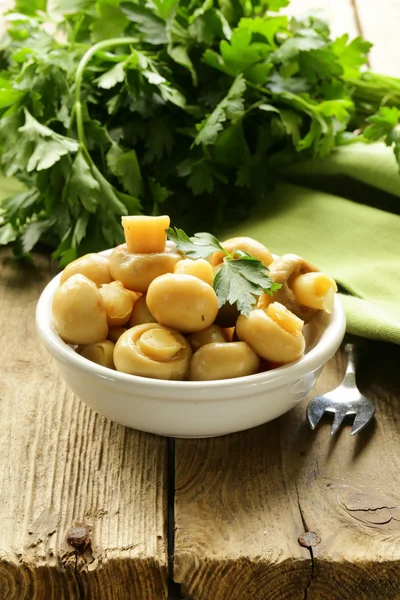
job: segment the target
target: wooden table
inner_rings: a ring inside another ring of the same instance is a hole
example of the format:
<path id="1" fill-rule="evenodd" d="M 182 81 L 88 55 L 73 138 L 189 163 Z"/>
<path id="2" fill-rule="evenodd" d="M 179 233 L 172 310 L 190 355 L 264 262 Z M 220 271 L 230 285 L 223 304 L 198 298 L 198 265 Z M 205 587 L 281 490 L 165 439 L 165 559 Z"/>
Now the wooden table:
<path id="1" fill-rule="evenodd" d="M 0 252 L 0 354 L 2 368 L 0 374 L 0 600 L 160 600 L 184 596 L 196 600 L 400 600 L 400 388 L 399 381 L 400 347 L 369 343 L 359 373 L 359 386 L 375 400 L 378 412 L 374 424 L 353 439 L 346 427 L 332 440 L 328 420 L 312 433 L 305 422 L 305 402 L 283 417 L 256 429 L 217 439 L 173 441 L 123 428 L 91 412 L 66 388 L 34 333 L 34 308 L 40 292 L 55 270 L 48 260 L 37 256 L 34 269 L 14 264 L 8 251 Z M 400 14 L 400 1 L 388 0 L 357 0 L 315 1 L 293 0 L 291 11 L 321 4 L 326 8 L 335 33 L 361 31 L 376 44 L 371 56 L 372 68 L 400 77 L 397 25 Z M 336 387 L 344 371 L 340 352 L 325 368 L 316 391 Z"/>

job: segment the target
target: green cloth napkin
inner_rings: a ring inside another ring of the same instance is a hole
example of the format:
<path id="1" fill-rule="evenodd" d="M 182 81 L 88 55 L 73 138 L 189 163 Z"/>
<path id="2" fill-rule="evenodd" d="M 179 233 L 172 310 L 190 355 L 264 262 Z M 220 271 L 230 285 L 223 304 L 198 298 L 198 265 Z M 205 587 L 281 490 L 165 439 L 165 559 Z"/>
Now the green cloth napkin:
<path id="1" fill-rule="evenodd" d="M 268 197 L 264 206 L 246 222 L 224 232 L 225 236 L 246 235 L 256 238 L 276 253 L 295 253 L 302 256 L 336 279 L 342 292 L 340 296 L 346 312 L 348 332 L 364 337 L 400 343 L 400 176 L 392 151 L 381 144 L 370 145 L 356 144 L 340 148 L 327 158 L 298 163 L 284 170 L 272 197 Z"/>

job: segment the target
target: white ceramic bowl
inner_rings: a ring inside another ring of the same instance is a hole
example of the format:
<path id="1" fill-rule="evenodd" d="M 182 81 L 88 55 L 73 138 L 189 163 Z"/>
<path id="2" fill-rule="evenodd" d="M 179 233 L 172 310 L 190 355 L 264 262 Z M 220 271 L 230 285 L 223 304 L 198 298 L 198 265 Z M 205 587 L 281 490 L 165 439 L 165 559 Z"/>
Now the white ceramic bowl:
<path id="1" fill-rule="evenodd" d="M 80 356 L 59 337 L 52 324 L 52 303 L 54 294 L 59 285 L 59 274 L 45 288 L 38 302 L 36 313 L 37 330 L 48 351 L 54 357 L 63 378 L 76 395 L 92 409 L 110 419 L 129 427 L 161 435 L 179 437 L 205 437 L 218 436 L 250 428 L 275 419 L 292 408 L 311 391 L 324 365 L 335 353 L 339 347 L 345 333 L 345 316 L 340 300 L 336 295 L 332 315 L 321 313 L 305 329 L 307 348 L 306 354 L 298 361 L 271 371 L 235 379 L 201 382 L 164 381 L 125 374 L 102 367 Z M 101 254 L 109 255 L 110 250 Z"/>

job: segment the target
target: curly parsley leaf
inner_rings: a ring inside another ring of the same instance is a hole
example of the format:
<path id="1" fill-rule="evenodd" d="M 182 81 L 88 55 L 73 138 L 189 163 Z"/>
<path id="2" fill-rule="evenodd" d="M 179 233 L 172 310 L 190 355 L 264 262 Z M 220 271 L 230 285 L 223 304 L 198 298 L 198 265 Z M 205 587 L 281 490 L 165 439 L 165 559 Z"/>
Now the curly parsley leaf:
<path id="1" fill-rule="evenodd" d="M 360 77 L 360 67 L 367 63 L 368 57 L 368 53 L 372 46 L 372 44 L 358 37 L 348 43 L 349 38 L 348 34 L 345 34 L 333 41 L 330 47 L 332 51 L 338 58 L 339 63 L 343 69 L 344 77 Z"/>
<path id="2" fill-rule="evenodd" d="M 285 16 L 279 16 L 266 19 L 262 17 L 250 18 L 242 18 L 240 21 L 238 26 L 239 30 L 245 28 L 253 34 L 258 34 L 266 39 L 270 46 L 276 48 L 276 42 L 275 37 L 278 32 L 286 29 L 288 25 L 288 18 Z"/>
<path id="3" fill-rule="evenodd" d="M 364 136 L 367 141 L 374 141 L 383 140 L 387 146 L 392 146 L 400 170 L 400 110 L 396 107 L 381 107 L 377 114 L 371 116 L 366 120 L 370 123 L 364 131 Z"/>
<path id="4" fill-rule="evenodd" d="M 233 34 L 230 42 L 223 40 L 220 45 L 221 54 L 225 64 L 233 73 L 237 74 L 242 73 L 251 67 L 260 60 L 265 58 L 270 51 L 269 45 L 261 43 L 252 43 L 252 30 L 245 28 L 238 28 Z"/>
<path id="5" fill-rule="evenodd" d="M 189 50 L 186 46 L 181 44 L 169 48 L 168 52 L 171 58 L 177 63 L 185 68 L 190 72 L 192 80 L 194 86 L 197 86 L 198 82 L 198 77 L 192 61 L 189 55 Z"/>
<path id="6" fill-rule="evenodd" d="M 287 7 L 289 4 L 290 0 L 268 0 L 267 5 L 268 9 L 272 11 L 277 12 L 282 8 Z"/>
<path id="7" fill-rule="evenodd" d="M 120 6 L 121 10 L 128 19 L 136 24 L 137 28 L 141 35 L 144 42 L 155 45 L 161 45 L 167 43 L 168 39 L 164 22 L 150 9 L 133 2 L 123 2 Z"/>
<path id="8" fill-rule="evenodd" d="M 135 150 L 125 151 L 117 144 L 114 142 L 107 154 L 107 163 L 110 170 L 120 181 L 124 189 L 133 196 L 142 196 L 143 192 L 143 182 L 140 168 Z"/>
<path id="9" fill-rule="evenodd" d="M 118 84 L 124 81 L 125 75 L 124 66 L 124 62 L 119 62 L 113 67 L 109 70 L 102 74 L 97 81 L 97 85 L 101 88 L 107 90 L 112 88 Z"/>
<path id="10" fill-rule="evenodd" d="M 195 196 L 199 196 L 205 192 L 212 193 L 214 189 L 214 179 L 212 170 L 209 164 L 205 160 L 201 160 L 193 163 L 190 170 L 190 174 L 187 180 L 187 185 L 192 191 Z"/>
<path id="11" fill-rule="evenodd" d="M 243 75 L 238 75 L 234 81 L 227 94 L 208 117 L 197 126 L 198 132 L 194 143 L 197 145 L 202 144 L 207 145 L 215 143 L 218 136 L 219 132 L 223 130 L 223 123 L 228 119 L 234 120 L 235 116 L 238 117 L 242 115 L 244 108 L 244 101 L 243 96 L 246 89 L 246 85 Z"/>
<path id="12" fill-rule="evenodd" d="M 172 192 L 164 186 L 162 186 L 155 178 L 151 177 L 148 180 L 148 186 L 153 202 L 153 207 L 152 214 L 155 215 L 159 214 L 159 205 L 164 203 L 167 199 L 172 193 Z"/>
<path id="13" fill-rule="evenodd" d="M 384 107 L 386 106 L 380 108 L 378 113 L 367 118 L 369 124 L 364 131 L 364 137 L 372 142 L 384 138 L 387 145 L 390 145 L 398 134 L 400 115 L 400 110 L 396 107 Z"/>
<path id="14" fill-rule="evenodd" d="M 31 221 L 24 230 L 22 237 L 22 248 L 24 253 L 30 252 L 39 240 L 43 234 L 47 232 L 54 224 L 54 219 L 53 218 L 49 219 L 39 219 L 35 221 Z"/>
<path id="15" fill-rule="evenodd" d="M 324 40 L 315 34 L 303 36 L 293 37 L 286 39 L 277 50 L 271 54 L 271 60 L 277 63 L 284 63 L 297 56 L 299 53 L 322 48 L 325 44 Z"/>
<path id="16" fill-rule="evenodd" d="M 46 11 L 47 0 L 18 0 L 15 2 L 14 9 L 15 11 L 23 14 L 34 15 L 38 11 Z"/>
<path id="17" fill-rule="evenodd" d="M 8 223 L 0 227 L 0 245 L 6 245 L 10 243 L 15 241 L 17 237 L 17 233 L 11 223 Z"/>
<path id="18" fill-rule="evenodd" d="M 340 76 L 343 72 L 343 68 L 335 55 L 331 50 L 322 49 L 312 50 L 299 53 L 299 67 L 303 75 L 309 82 L 314 83 L 324 79 L 331 80 L 332 77 Z"/>
<path id="19" fill-rule="evenodd" d="M 99 14 L 98 18 L 90 26 L 92 42 L 97 42 L 102 40 L 111 39 L 120 35 L 122 31 L 124 31 L 129 22 L 118 5 L 118 2 L 112 3 L 97 2 L 96 7 Z"/>
<path id="20" fill-rule="evenodd" d="M 93 175 L 91 169 L 83 157 L 80 151 L 76 156 L 70 172 L 70 177 L 64 192 L 64 197 L 68 199 L 73 204 L 79 201 L 88 213 L 95 213 L 100 200 L 100 186 Z"/>
<path id="21" fill-rule="evenodd" d="M 167 119 L 164 117 L 155 117 L 146 123 L 144 139 L 146 150 L 143 157 L 143 162 L 146 164 L 150 164 L 161 160 L 163 157 L 171 154 L 175 140 L 174 133 L 175 123 L 173 119 Z"/>
<path id="22" fill-rule="evenodd" d="M 67 137 L 60 135 L 36 120 L 25 107 L 24 111 L 25 123 L 19 127 L 13 129 L 18 122 L 19 116 L 13 115 L 13 120 L 6 122 L 13 127 L 4 127 L 0 132 L 0 140 L 3 144 L 4 152 L 2 156 L 2 162 L 8 175 L 12 175 L 19 169 L 27 172 L 47 170 L 60 160 L 61 156 L 78 151 L 79 146 L 76 141 Z"/>

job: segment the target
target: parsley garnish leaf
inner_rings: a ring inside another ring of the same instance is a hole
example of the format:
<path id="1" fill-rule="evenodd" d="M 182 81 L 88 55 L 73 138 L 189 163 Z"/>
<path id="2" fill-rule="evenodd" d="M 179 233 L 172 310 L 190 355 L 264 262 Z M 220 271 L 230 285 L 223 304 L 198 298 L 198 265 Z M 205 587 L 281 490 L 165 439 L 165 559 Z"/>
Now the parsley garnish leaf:
<path id="1" fill-rule="evenodd" d="M 209 256 L 216 251 L 221 251 L 225 253 L 225 251 L 217 239 L 212 235 L 208 233 L 197 233 L 192 237 L 188 237 L 186 233 L 181 229 L 176 227 L 167 229 L 168 238 L 176 244 L 177 248 L 190 258 L 194 259 L 205 258 Z"/>
<path id="2" fill-rule="evenodd" d="M 198 134 L 195 139 L 195 145 L 203 144 L 205 145 L 214 144 L 218 136 L 219 132 L 223 130 L 223 123 L 229 118 L 233 120 L 235 116 L 239 116 L 243 113 L 244 105 L 243 95 L 246 89 L 246 84 L 242 75 L 238 75 L 234 81 L 227 94 L 208 117 L 198 125 Z"/>
<path id="3" fill-rule="evenodd" d="M 225 258 L 222 266 L 215 276 L 213 286 L 218 298 L 219 307 L 221 307 L 227 302 L 232 305 L 235 303 L 240 313 L 247 317 L 250 313 L 256 302 L 258 296 L 264 292 L 270 295 L 281 287 L 270 279 L 267 267 L 260 261 L 254 257 L 249 256 L 235 259 Z"/>
<path id="4" fill-rule="evenodd" d="M 236 305 L 238 309 L 244 316 L 248 316 L 256 302 L 256 298 L 264 292 L 270 295 L 282 286 L 272 281 L 268 274 L 268 269 L 260 260 L 244 251 L 238 250 L 228 253 L 214 235 L 205 232 L 197 233 L 192 237 L 188 237 L 182 229 L 176 228 L 169 228 L 167 232 L 169 239 L 175 243 L 185 256 L 193 259 L 209 257 L 214 251 L 221 251 L 225 253 L 222 265 L 217 272 L 214 278 L 213 286 L 218 298 L 218 304 L 220 308 L 227 303 Z"/>

